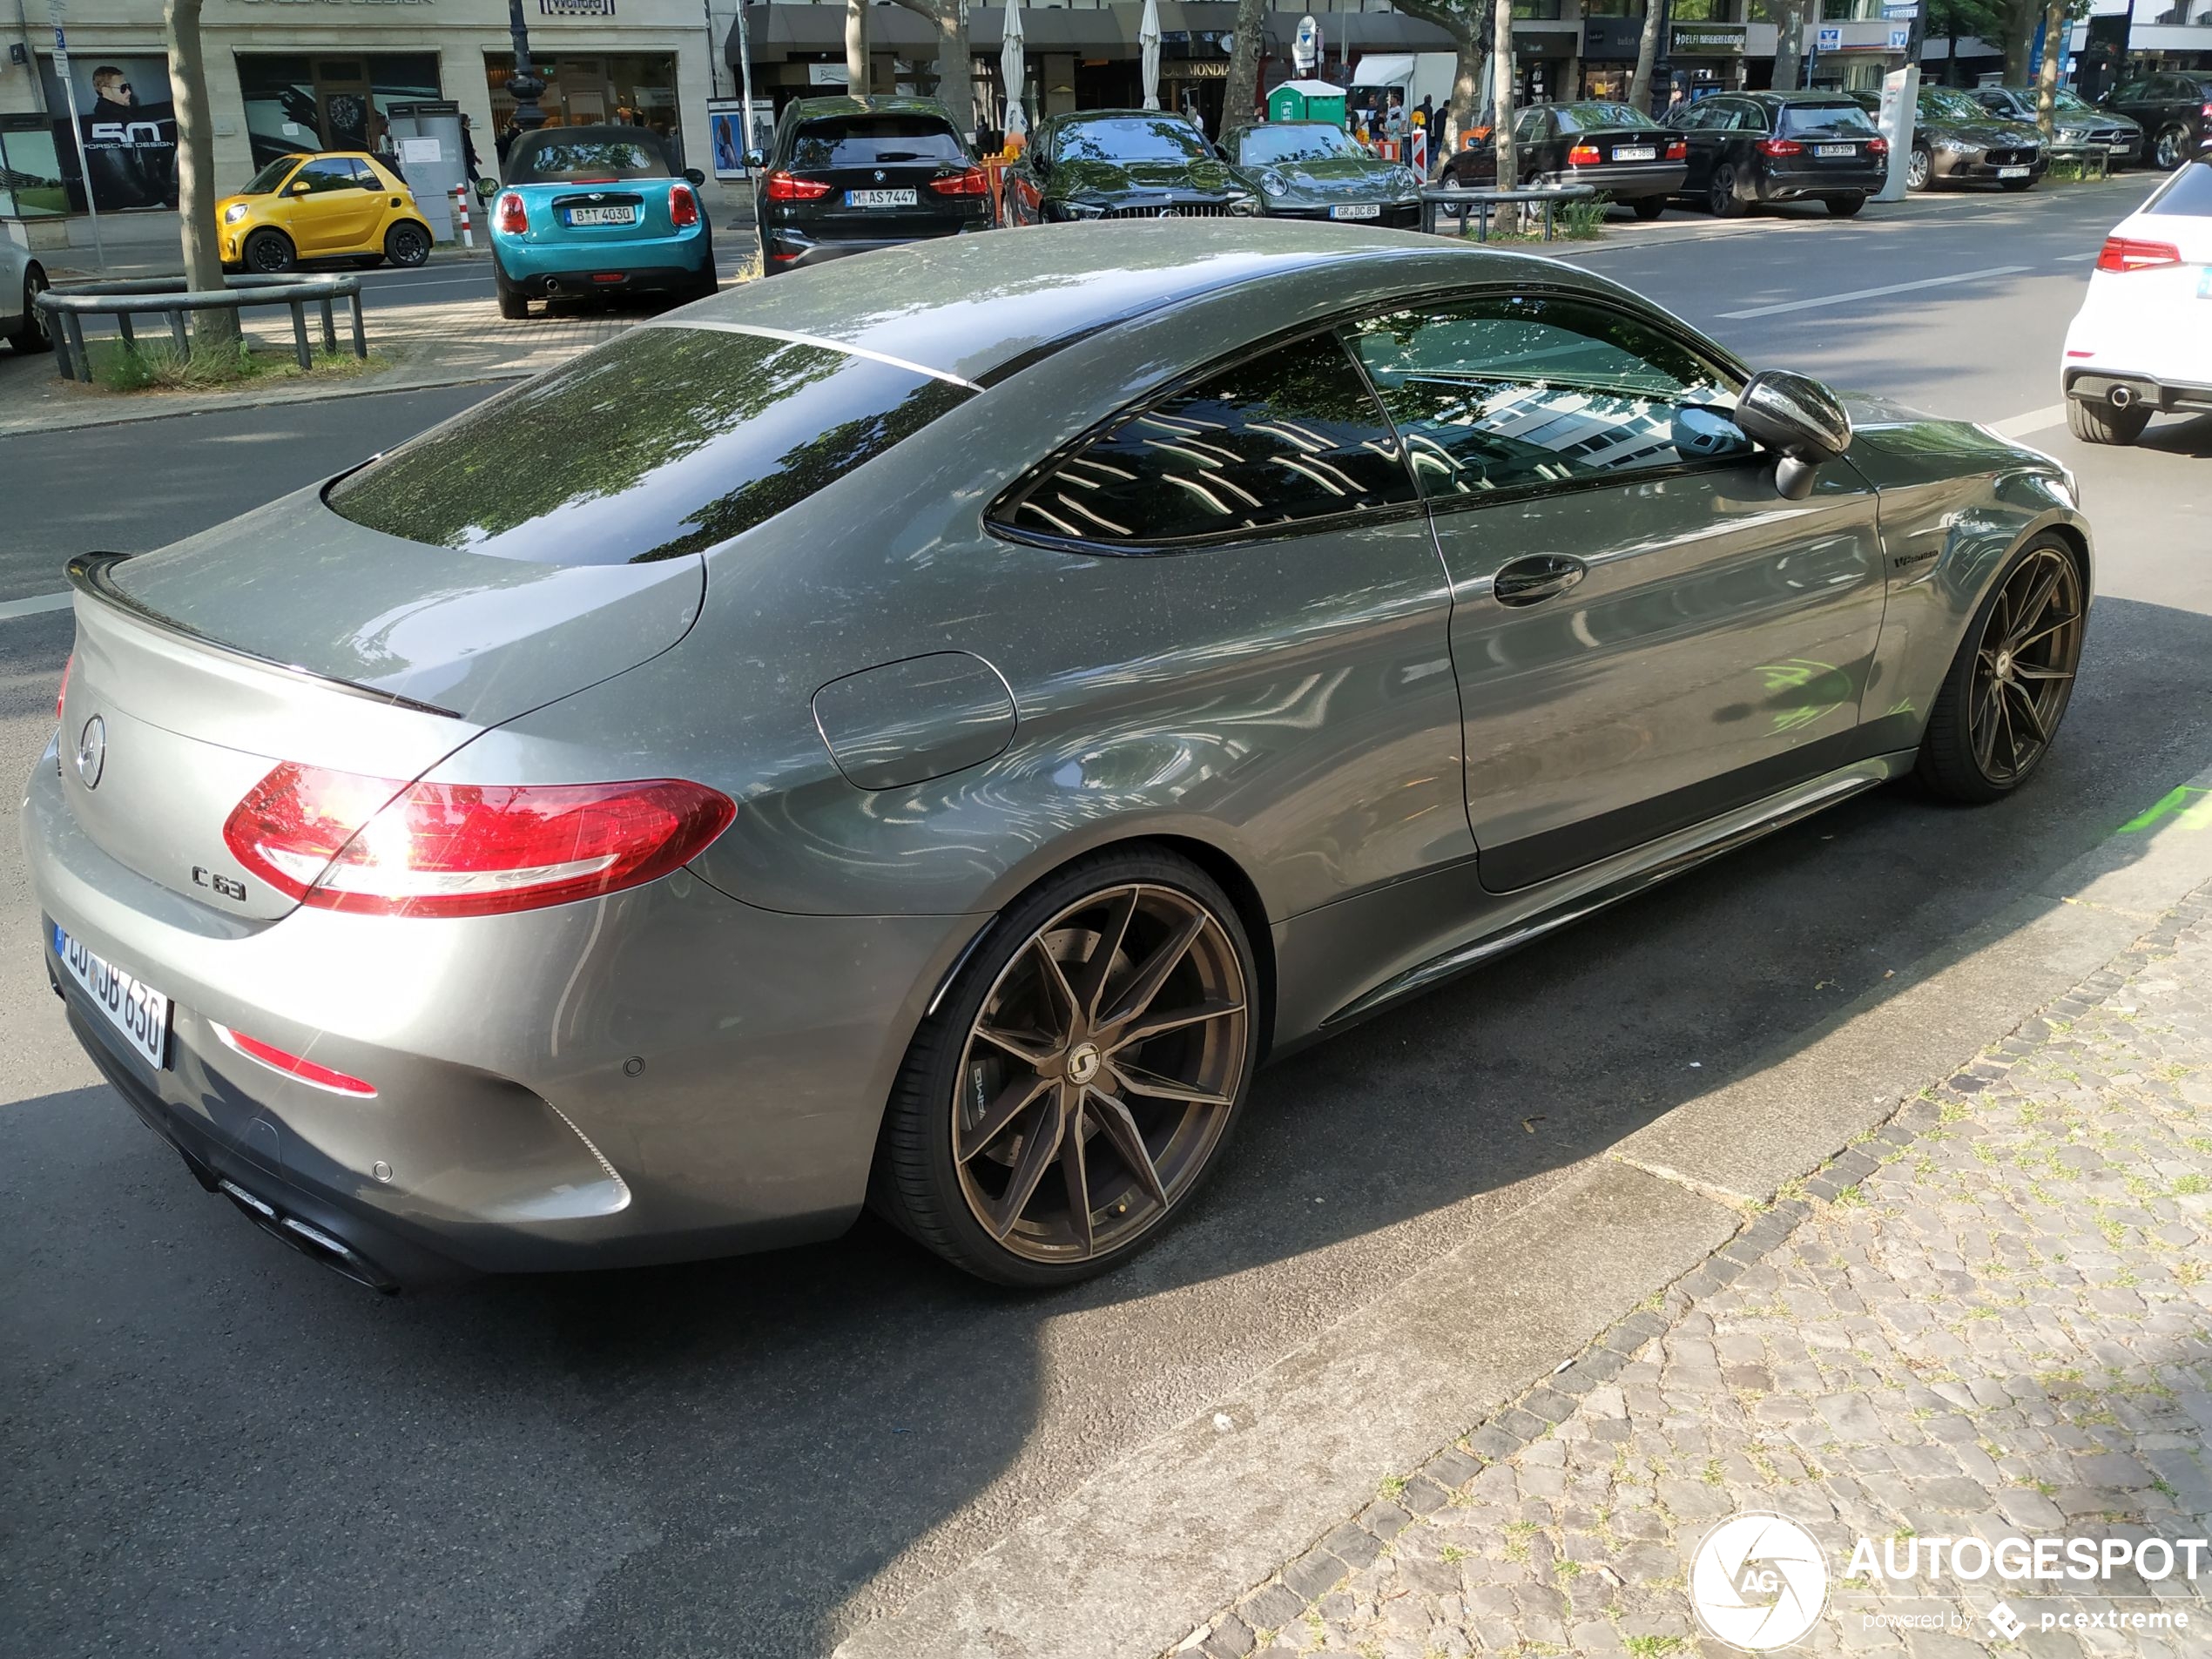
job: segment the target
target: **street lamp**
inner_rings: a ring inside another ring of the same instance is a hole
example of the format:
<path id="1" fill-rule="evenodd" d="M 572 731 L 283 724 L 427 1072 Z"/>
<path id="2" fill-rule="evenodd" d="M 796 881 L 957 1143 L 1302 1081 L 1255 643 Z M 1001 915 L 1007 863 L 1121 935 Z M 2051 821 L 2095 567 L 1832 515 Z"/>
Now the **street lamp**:
<path id="1" fill-rule="evenodd" d="M 515 66 L 506 86 L 516 106 L 511 119 L 517 130 L 527 132 L 542 127 L 547 118 L 536 102 L 546 90 L 547 83 L 535 70 L 521 0 L 509 0 L 509 18 Z"/>

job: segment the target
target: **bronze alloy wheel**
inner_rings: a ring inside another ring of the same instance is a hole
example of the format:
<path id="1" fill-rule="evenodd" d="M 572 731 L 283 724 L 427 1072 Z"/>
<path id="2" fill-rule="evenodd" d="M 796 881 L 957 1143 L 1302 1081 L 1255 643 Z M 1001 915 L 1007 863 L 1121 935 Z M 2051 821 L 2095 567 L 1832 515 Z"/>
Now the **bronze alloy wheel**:
<path id="1" fill-rule="evenodd" d="M 1243 955 L 1210 908 L 1177 887 L 1135 880 L 1103 888 L 1069 905 L 1036 928 L 1001 969 L 968 1031 L 951 1106 L 954 1161 L 967 1209 L 988 1235 L 1015 1256 L 1038 1264 L 1077 1264 L 1119 1250 L 1163 1218 L 1203 1172 L 1223 1137 L 1248 1068 L 1251 1025 Z"/>
<path id="2" fill-rule="evenodd" d="M 1976 765 L 1993 786 L 2009 789 L 2027 776 L 2048 747 L 2069 698 L 2080 651 L 2083 617 L 2080 573 L 2072 557 L 2047 545 L 2033 550 L 2010 572 L 1984 621 L 1970 683 L 1969 729 Z"/>
<path id="3" fill-rule="evenodd" d="M 2086 607 L 2082 568 L 2070 550 L 2052 538 L 2033 543 L 2015 556 L 1985 599 L 1932 708 L 1917 770 L 1935 793 L 1966 802 L 1994 800 L 2015 789 L 2044 759 L 2067 707 L 2082 647 Z"/>

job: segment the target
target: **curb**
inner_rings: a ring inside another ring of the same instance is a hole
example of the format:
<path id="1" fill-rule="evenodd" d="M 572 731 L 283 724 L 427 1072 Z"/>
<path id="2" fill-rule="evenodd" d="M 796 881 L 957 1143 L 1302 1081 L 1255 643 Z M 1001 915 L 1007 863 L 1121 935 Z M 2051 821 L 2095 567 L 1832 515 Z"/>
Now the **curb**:
<path id="1" fill-rule="evenodd" d="M 1258 1648 L 1259 1633 L 1278 1631 L 1304 1618 L 1351 1573 L 1371 1566 L 1415 1518 L 1458 1503 L 1486 1468 L 1544 1438 L 1578 1408 L 1579 1397 L 1618 1374 L 1639 1350 L 1679 1322 L 1703 1298 L 1725 1287 L 1784 1244 L 1803 1223 L 1882 1165 L 1895 1161 L 1942 1118 L 1941 1093 L 1963 1103 L 1981 1093 L 2054 1035 L 2053 1022 L 2078 1019 L 2123 987 L 2131 974 L 2172 951 L 2184 928 L 2212 919 L 2212 883 L 2179 899 L 2124 951 L 2019 1022 L 1978 1057 L 1899 1106 L 1879 1126 L 1857 1137 L 1799 1184 L 1806 1197 L 1780 1197 L 1704 1261 L 1401 1479 L 1386 1483 L 1386 1492 L 1190 1633 L 1167 1654 L 1245 1659 Z"/>
<path id="2" fill-rule="evenodd" d="M 245 408 L 259 408 L 436 389 L 448 387 L 523 379 L 544 371 L 540 367 L 475 369 L 466 373 L 408 380 L 403 382 L 364 386 L 356 381 L 301 388 L 295 395 L 265 395 L 250 401 L 227 397 L 220 401 L 179 400 L 177 407 L 128 408 L 88 411 L 81 418 L 70 415 L 19 425 L 0 425 L 0 442 L 13 437 L 108 427 L 161 419 L 181 418 Z"/>

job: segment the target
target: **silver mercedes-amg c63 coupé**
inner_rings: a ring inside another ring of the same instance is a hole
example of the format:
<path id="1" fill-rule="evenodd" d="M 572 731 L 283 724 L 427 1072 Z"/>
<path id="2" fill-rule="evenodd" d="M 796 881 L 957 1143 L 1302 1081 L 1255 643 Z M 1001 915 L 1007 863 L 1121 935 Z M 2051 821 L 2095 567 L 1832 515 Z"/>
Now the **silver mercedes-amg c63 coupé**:
<path id="1" fill-rule="evenodd" d="M 1905 773 L 1962 802 L 2000 798 L 2034 771 L 2065 711 L 2089 603 L 2092 543 L 2066 469 L 1974 427 L 1838 399 L 1802 376 L 1764 373 L 1614 284 L 1569 266 L 1389 233 L 1240 221 L 1082 226 L 951 239 L 740 288 L 653 320 L 351 471 L 153 554 L 74 561 L 76 651 L 22 814 L 49 975 L 91 1057 L 200 1180 L 293 1245 L 381 1288 L 451 1271 L 644 1264 L 827 1237 L 869 1204 L 963 1269 L 1015 1285 L 1066 1281 L 1127 1258 L 1190 1204 L 1234 1125 L 1257 1064 L 1779 825 Z"/>

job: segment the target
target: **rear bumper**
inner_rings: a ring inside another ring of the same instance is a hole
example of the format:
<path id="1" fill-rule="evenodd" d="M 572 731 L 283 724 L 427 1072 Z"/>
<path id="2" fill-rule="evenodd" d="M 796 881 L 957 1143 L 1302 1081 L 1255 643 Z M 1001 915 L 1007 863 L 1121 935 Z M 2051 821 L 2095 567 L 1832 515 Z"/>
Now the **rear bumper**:
<path id="1" fill-rule="evenodd" d="M 1878 192 L 1886 182 L 1886 164 L 1877 166 L 1858 166 L 1796 170 L 1769 169 L 1757 178 L 1755 187 L 1757 199 L 1763 202 L 1780 202 L 1849 194 L 1871 194 Z"/>
<path id="2" fill-rule="evenodd" d="M 886 237 L 838 237 L 791 226 L 773 226 L 763 227 L 769 272 L 786 271 L 857 254 L 983 230 L 990 227 L 988 222 L 949 230 L 932 230 Z"/>
<path id="3" fill-rule="evenodd" d="M 300 911 L 260 924 L 210 911 L 138 875 L 97 848 L 68 815 L 51 745 L 31 776 L 21 825 L 30 885 L 40 912 L 103 958 L 172 998 L 166 1063 L 156 1069 L 122 1039 L 59 962 L 49 924 L 41 954 L 80 1042 L 142 1118 L 184 1153 L 204 1180 L 226 1177 L 282 1219 L 291 1216 L 374 1265 L 370 1279 L 408 1283 L 457 1271 L 526 1271 L 629 1265 L 727 1254 L 833 1236 L 858 1214 L 884 1104 L 909 1036 L 938 981 L 979 924 L 969 918 L 803 917 L 760 911 L 725 897 L 686 871 L 605 900 L 504 916 L 439 922 Z M 215 1022 L 374 1084 L 370 1099 L 320 1089 L 239 1054 L 215 1034 Z"/>
<path id="4" fill-rule="evenodd" d="M 2124 388 L 2128 403 L 2160 413 L 2212 413 L 2212 383 L 2162 380 L 2156 375 L 2111 369 L 2067 368 L 2062 376 L 2062 388 L 2067 397 L 2084 401 L 2111 402 L 2115 389 Z"/>
<path id="5" fill-rule="evenodd" d="M 565 242 L 556 239 L 537 240 L 494 235 L 492 249 L 498 271 L 509 287 L 529 295 L 583 292 L 597 288 L 651 290 L 694 287 L 714 268 L 711 237 L 704 225 L 671 237 Z"/>
<path id="6" fill-rule="evenodd" d="M 1626 164 L 1581 167 L 1534 177 L 1532 183 L 1541 187 L 1586 185 L 1619 202 L 1680 193 L 1687 173 L 1687 163 Z"/>

